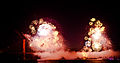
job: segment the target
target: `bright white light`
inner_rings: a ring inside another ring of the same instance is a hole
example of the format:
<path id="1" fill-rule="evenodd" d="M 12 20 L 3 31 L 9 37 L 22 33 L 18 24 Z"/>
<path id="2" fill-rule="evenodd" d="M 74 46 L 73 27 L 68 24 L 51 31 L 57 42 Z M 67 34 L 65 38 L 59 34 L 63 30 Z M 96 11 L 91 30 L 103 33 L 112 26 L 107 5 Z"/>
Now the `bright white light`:
<path id="1" fill-rule="evenodd" d="M 93 43 L 92 48 L 94 51 L 100 51 L 102 47 L 103 46 L 99 43 Z"/>
<path id="2" fill-rule="evenodd" d="M 96 33 L 91 36 L 95 38 L 93 39 L 99 39 L 101 35 L 101 33 L 96 32 Z"/>
<path id="3" fill-rule="evenodd" d="M 95 44 L 94 46 L 97 50 L 100 46 L 99 44 Z"/>
<path id="4" fill-rule="evenodd" d="M 95 30 L 96 32 L 91 36 L 95 39 L 99 39 L 101 35 L 101 33 L 99 29 L 97 28 L 95 28 Z"/>
<path id="5" fill-rule="evenodd" d="M 40 36 L 47 36 L 50 32 L 52 29 L 52 27 L 48 24 L 43 24 L 39 26 L 37 34 Z"/>

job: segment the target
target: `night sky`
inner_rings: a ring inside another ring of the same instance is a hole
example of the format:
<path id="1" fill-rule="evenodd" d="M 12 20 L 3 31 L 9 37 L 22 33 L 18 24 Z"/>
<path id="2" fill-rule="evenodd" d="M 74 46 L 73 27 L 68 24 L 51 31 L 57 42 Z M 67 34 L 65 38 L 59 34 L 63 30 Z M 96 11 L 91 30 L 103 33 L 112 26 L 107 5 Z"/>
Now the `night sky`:
<path id="1" fill-rule="evenodd" d="M 32 20 L 33 20 L 45 17 L 51 18 L 56 20 L 61 26 L 63 37 L 64 37 L 66 41 L 66 45 L 72 50 L 79 50 L 83 47 L 84 41 L 83 39 L 85 35 L 87 33 L 88 27 L 87 29 L 88 25 L 89 19 L 94 17 L 100 20 L 106 26 L 107 30 L 106 33 L 107 31 L 108 36 L 112 42 L 114 50 L 120 50 L 120 36 L 119 38 L 120 32 L 119 27 L 120 27 L 119 23 L 120 19 L 120 8 L 119 3 L 115 2 L 103 2 L 99 1 L 94 3 L 94 2 L 85 1 L 87 2 L 81 2 L 65 1 L 67 2 L 61 1 L 53 1 L 55 2 L 47 1 L 19 1 L 13 2 L 9 1 L 11 2 L 3 2 L 6 4 L 2 5 L 1 6 L 1 14 L 2 18 L 1 23 L 1 40 L 3 41 L 0 41 L 0 52 L 1 54 L 5 52 L 22 52 L 22 40 L 24 37 L 20 34 L 23 33 L 27 33 L 29 30 L 29 28 L 28 28 Z"/>

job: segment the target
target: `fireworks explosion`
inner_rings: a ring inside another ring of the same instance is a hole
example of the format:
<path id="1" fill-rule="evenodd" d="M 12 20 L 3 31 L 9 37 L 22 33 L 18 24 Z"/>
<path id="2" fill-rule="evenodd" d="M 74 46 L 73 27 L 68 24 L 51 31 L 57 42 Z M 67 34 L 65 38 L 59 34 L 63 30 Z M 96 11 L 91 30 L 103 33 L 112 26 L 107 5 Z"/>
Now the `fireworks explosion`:
<path id="1" fill-rule="evenodd" d="M 31 25 L 29 25 L 29 27 L 31 31 L 32 35 L 26 34 L 23 35 L 29 40 L 29 44 L 30 48 L 34 51 L 40 52 L 41 51 L 47 51 L 52 52 L 57 51 L 64 47 L 63 44 L 63 39 L 62 35 L 60 35 L 59 31 L 57 31 L 55 26 L 53 24 L 49 23 L 46 21 L 45 22 L 42 18 L 38 21 L 36 20 L 32 21 Z"/>
<path id="2" fill-rule="evenodd" d="M 119 52 L 116 52 L 112 50 L 112 45 L 110 41 L 105 33 L 105 28 L 102 23 L 98 20 L 97 20 L 94 18 L 91 19 L 89 23 L 90 27 L 90 28 L 87 35 L 84 37 L 85 41 L 85 45 L 82 50 L 81 52 L 81 50 L 76 52 L 76 51 L 69 52 L 69 48 L 68 50 L 65 50 L 64 39 L 63 37 L 57 29 L 58 28 L 51 23 L 41 18 L 39 21 L 37 20 L 32 21 L 31 25 L 29 25 L 30 31 L 31 29 L 31 34 L 24 34 L 25 37 L 29 40 L 28 42 L 29 46 L 31 49 L 32 50 L 36 52 L 32 54 L 39 56 L 37 57 L 40 57 L 40 60 L 60 60 L 62 58 L 69 60 L 73 60 L 78 58 L 82 58 L 83 60 L 88 59 L 89 61 L 89 58 L 96 58 L 101 60 L 105 58 L 113 57 L 114 56 L 118 56 L 119 54 Z"/>
<path id="3" fill-rule="evenodd" d="M 90 51 L 89 52 L 93 51 L 97 51 L 97 52 L 110 49 L 112 48 L 112 45 L 110 41 L 107 37 L 105 33 L 105 27 L 102 25 L 104 24 L 99 21 L 101 20 L 95 20 L 97 19 L 93 18 L 92 17 L 91 22 L 89 22 L 90 27 L 91 26 L 89 30 L 88 35 L 84 37 L 85 41 L 86 41 L 85 44 L 84 49 L 82 50 L 86 51 Z"/>

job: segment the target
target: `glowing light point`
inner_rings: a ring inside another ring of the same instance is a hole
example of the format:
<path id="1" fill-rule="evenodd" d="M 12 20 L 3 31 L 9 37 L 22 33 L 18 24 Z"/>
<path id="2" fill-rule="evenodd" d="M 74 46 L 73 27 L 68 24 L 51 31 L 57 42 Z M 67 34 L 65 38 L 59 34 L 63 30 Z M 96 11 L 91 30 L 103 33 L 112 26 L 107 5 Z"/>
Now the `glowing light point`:
<path id="1" fill-rule="evenodd" d="M 101 23 L 99 24 L 100 28 L 103 24 Z"/>
<path id="2" fill-rule="evenodd" d="M 95 23 L 97 24 L 100 24 L 101 22 L 99 20 Z"/>
<path id="3" fill-rule="evenodd" d="M 53 29 L 57 29 L 56 28 L 53 24 Z"/>
<path id="4" fill-rule="evenodd" d="M 89 38 L 88 37 L 88 41 L 91 41 L 93 39 Z"/>
<path id="5" fill-rule="evenodd" d="M 43 19 L 41 19 L 43 18 L 39 19 L 39 24 L 43 23 Z"/>
<path id="6" fill-rule="evenodd" d="M 90 28 L 90 32 L 94 30 L 93 28 Z"/>
<path id="7" fill-rule="evenodd" d="M 38 20 L 34 20 L 33 22 L 32 20 L 32 24 L 38 25 L 36 24 L 38 24 Z"/>
<path id="8" fill-rule="evenodd" d="M 92 33 L 93 32 L 88 32 L 89 37 Z"/>
<path id="9" fill-rule="evenodd" d="M 33 44 L 28 45 L 31 47 L 32 45 Z"/>
<path id="10" fill-rule="evenodd" d="M 31 33 L 34 34 L 36 33 L 36 30 L 31 30 Z"/>
<path id="11" fill-rule="evenodd" d="M 35 27 L 32 27 L 31 30 L 35 30 Z"/>
<path id="12" fill-rule="evenodd" d="M 34 26 L 33 25 L 29 25 L 29 28 L 32 30 Z"/>
<path id="13" fill-rule="evenodd" d="M 55 36 L 59 35 L 58 34 L 58 31 L 56 31 L 52 34 Z"/>
<path id="14" fill-rule="evenodd" d="M 91 18 L 93 19 L 91 19 L 89 20 L 93 22 L 97 20 L 95 18 Z"/>
<path id="15" fill-rule="evenodd" d="M 86 36 L 85 35 L 84 40 L 88 40 L 88 37 Z"/>
<path id="16" fill-rule="evenodd" d="M 89 22 L 89 25 L 93 25 L 93 22 Z"/>
<path id="17" fill-rule="evenodd" d="M 104 31 L 105 27 L 101 27 L 100 31 Z"/>

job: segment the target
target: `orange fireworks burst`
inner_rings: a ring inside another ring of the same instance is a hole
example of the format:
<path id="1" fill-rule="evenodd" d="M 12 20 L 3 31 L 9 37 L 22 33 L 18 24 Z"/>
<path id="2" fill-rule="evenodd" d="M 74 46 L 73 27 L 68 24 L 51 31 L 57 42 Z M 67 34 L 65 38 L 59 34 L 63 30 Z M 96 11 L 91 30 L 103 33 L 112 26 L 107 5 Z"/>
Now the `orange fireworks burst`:
<path id="1" fill-rule="evenodd" d="M 92 45 L 92 49 L 95 51 L 100 51 L 102 47 L 100 43 L 93 43 Z"/>
<path id="2" fill-rule="evenodd" d="M 61 34 L 60 35 L 59 31 L 57 31 L 55 26 L 51 23 L 49 23 L 46 21 L 44 21 L 41 17 L 41 20 L 40 18 L 38 22 L 37 20 L 32 21 L 31 25 L 29 27 L 31 31 L 32 35 L 33 34 L 35 35 L 33 36 L 27 34 L 23 35 L 28 39 L 30 40 L 29 43 L 29 45 L 33 51 L 56 51 L 62 48 L 63 48 L 63 38 Z"/>
<path id="3" fill-rule="evenodd" d="M 101 20 L 97 20 L 94 18 L 90 19 L 89 25 L 91 26 L 89 30 L 87 35 L 84 38 L 85 42 L 85 46 L 83 48 L 81 53 L 81 51 L 77 51 L 76 53 L 76 51 L 70 52 L 69 49 L 64 49 L 65 47 L 63 43 L 64 42 L 64 38 L 63 37 L 57 29 L 57 27 L 51 23 L 41 18 L 42 19 L 32 21 L 32 22 L 29 26 L 30 31 L 31 29 L 31 34 L 33 35 L 28 34 L 24 34 L 25 37 L 29 40 L 28 43 L 30 48 L 34 51 L 35 51 L 34 55 L 36 55 L 41 58 L 38 60 L 58 60 L 62 58 L 69 60 L 71 59 L 73 60 L 79 58 L 85 60 L 97 58 L 99 59 L 99 58 L 101 59 L 108 58 L 112 56 L 118 56 L 119 52 L 115 52 L 110 49 L 111 48 L 111 44 L 110 40 L 106 37 L 105 31 L 105 27 L 102 25 L 104 24 L 99 21 Z M 25 38 L 23 41 L 23 51 L 25 57 Z"/>
<path id="4" fill-rule="evenodd" d="M 99 21 L 101 20 L 95 20 L 97 19 L 94 18 L 90 19 L 89 25 L 92 27 L 89 29 L 88 36 L 86 36 L 83 38 L 87 41 L 85 42 L 86 44 L 89 40 L 89 44 L 84 45 L 86 46 L 89 47 L 87 46 L 92 47 L 92 50 L 95 51 L 99 51 L 103 48 L 101 47 L 105 48 L 110 46 L 104 46 L 105 43 L 108 44 L 108 42 L 111 47 L 110 43 L 111 44 L 109 40 L 108 41 L 107 37 L 104 36 L 105 27 L 102 25 L 104 24 Z M 104 44 L 103 45 L 103 43 L 104 43 Z M 91 44 L 93 45 L 90 45 Z"/>

